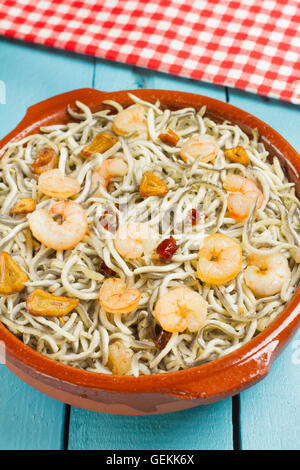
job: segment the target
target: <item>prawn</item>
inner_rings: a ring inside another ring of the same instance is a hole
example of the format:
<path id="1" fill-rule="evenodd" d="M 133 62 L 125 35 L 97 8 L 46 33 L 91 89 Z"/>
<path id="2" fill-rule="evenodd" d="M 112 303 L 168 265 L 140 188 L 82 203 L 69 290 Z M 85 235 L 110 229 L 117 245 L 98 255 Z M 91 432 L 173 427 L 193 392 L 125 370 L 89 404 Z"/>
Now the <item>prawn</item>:
<path id="1" fill-rule="evenodd" d="M 73 248 L 81 241 L 88 229 L 88 220 L 85 212 L 81 205 L 73 201 L 62 201 L 54 203 L 49 212 L 43 209 L 39 209 L 33 212 L 28 218 L 29 226 L 32 233 L 35 238 L 46 246 L 55 250 L 65 250 Z M 51 215 L 61 215 L 64 219 L 61 224 L 52 219 Z"/>
<path id="2" fill-rule="evenodd" d="M 114 244 L 116 249 L 121 256 L 130 259 L 135 259 L 140 258 L 144 254 L 149 254 L 157 247 L 159 236 L 158 232 L 150 227 L 148 223 L 131 223 L 120 226 L 115 235 Z"/>
<path id="3" fill-rule="evenodd" d="M 131 289 L 126 289 L 126 285 L 124 281 L 118 278 L 113 277 L 105 280 L 100 290 L 99 295 L 99 302 L 103 309 L 110 313 L 115 314 L 128 314 L 136 309 L 141 298 L 141 294 L 140 290 L 135 288 Z"/>
<path id="4" fill-rule="evenodd" d="M 225 179 L 223 183 L 223 187 L 227 190 L 232 192 L 228 195 L 227 206 L 231 217 L 237 220 L 243 220 L 248 217 L 253 203 L 257 198 L 257 208 L 261 207 L 264 199 L 263 194 L 252 179 L 246 178 L 236 174 L 228 174 Z"/>
<path id="5" fill-rule="evenodd" d="M 180 155 L 183 161 L 187 162 L 190 158 L 195 159 L 200 156 L 201 162 L 207 163 L 213 160 L 216 156 L 219 150 L 218 144 L 216 140 L 213 136 L 207 135 L 202 135 L 196 136 L 190 138 L 182 145 Z"/>
<path id="6" fill-rule="evenodd" d="M 171 289 L 157 300 L 153 313 L 154 316 L 165 331 L 173 333 L 178 332 L 182 332 L 187 329 L 192 332 L 199 331 L 205 324 L 208 304 L 201 295 L 187 287 L 177 287 L 179 288 Z"/>
<path id="7" fill-rule="evenodd" d="M 255 296 L 259 298 L 271 296 L 280 292 L 285 282 L 291 277 L 291 273 L 287 259 L 282 253 L 278 252 L 265 256 L 267 255 L 250 254 L 248 261 L 248 265 L 245 271 L 245 280 L 246 284 L 253 292 Z"/>
<path id="8" fill-rule="evenodd" d="M 108 346 L 108 361 L 107 365 L 111 370 L 113 374 L 118 375 L 126 375 L 130 370 L 132 366 L 132 360 L 133 352 L 130 348 L 126 348 L 124 344 L 120 341 L 117 341 Z"/>
<path id="9" fill-rule="evenodd" d="M 103 161 L 99 168 L 93 171 L 92 178 L 92 187 L 94 187 L 98 184 L 106 190 L 111 178 L 125 176 L 128 172 L 128 166 L 126 162 L 121 158 L 115 158 L 109 159 Z M 95 195 L 98 196 L 98 190 Z"/>
<path id="10" fill-rule="evenodd" d="M 135 104 L 119 112 L 115 117 L 113 123 L 112 129 L 116 134 L 121 136 L 125 136 L 132 133 L 136 133 L 140 136 L 146 138 L 148 137 L 148 132 L 147 125 L 145 121 L 145 108 L 139 104 Z"/>
<path id="11" fill-rule="evenodd" d="M 201 281 L 210 284 L 217 285 L 224 284 L 236 277 L 242 267 L 242 250 L 238 242 L 229 236 L 217 233 L 209 236 L 205 238 L 203 244 L 198 253 L 197 271 L 197 275 Z"/>
<path id="12" fill-rule="evenodd" d="M 42 173 L 39 177 L 38 185 L 41 192 L 47 195 L 56 199 L 66 199 L 80 192 L 81 187 L 79 183 L 72 177 L 64 176 L 63 172 L 58 169 L 52 169 Z"/>

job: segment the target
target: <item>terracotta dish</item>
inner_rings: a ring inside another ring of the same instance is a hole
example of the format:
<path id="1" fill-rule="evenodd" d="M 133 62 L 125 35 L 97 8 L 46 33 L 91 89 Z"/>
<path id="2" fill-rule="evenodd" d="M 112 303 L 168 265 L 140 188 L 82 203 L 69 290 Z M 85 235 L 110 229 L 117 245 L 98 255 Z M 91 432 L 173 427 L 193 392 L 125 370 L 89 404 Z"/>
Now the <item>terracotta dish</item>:
<path id="1" fill-rule="evenodd" d="M 26 345 L 10 332 L 4 325 L 0 323 L 0 338 L 6 345 L 6 365 L 15 374 L 33 387 L 54 398 L 78 407 L 115 414 L 147 414 L 171 412 L 217 401 L 236 394 L 259 381 L 268 373 L 275 358 L 294 334 L 300 322 L 300 285 L 294 296 L 274 322 L 248 343 L 221 359 L 182 371 L 137 377 L 109 375 L 80 370 L 49 359 Z M 238 125 L 250 136 L 252 129 L 257 128 L 267 151 L 279 158 L 290 180 L 296 183 L 298 196 L 300 192 L 300 157 L 287 141 L 268 125 L 246 112 L 226 103 L 210 98 L 194 94 L 172 91 L 150 90 L 131 90 L 136 96 L 154 103 L 158 98 L 164 108 L 175 109 L 191 106 L 198 108 L 207 105 L 207 115 L 217 122 L 228 120 Z M 126 91 L 105 93 L 92 89 L 80 89 L 54 97 L 30 107 L 21 123 L 0 142 L 0 156 L 3 155 L 6 145 L 38 131 L 40 126 L 66 122 L 69 120 L 66 110 L 67 105 L 75 106 L 74 101 L 78 100 L 86 104 L 94 111 L 102 109 L 102 100 L 113 99 L 125 106 L 132 105 Z"/>

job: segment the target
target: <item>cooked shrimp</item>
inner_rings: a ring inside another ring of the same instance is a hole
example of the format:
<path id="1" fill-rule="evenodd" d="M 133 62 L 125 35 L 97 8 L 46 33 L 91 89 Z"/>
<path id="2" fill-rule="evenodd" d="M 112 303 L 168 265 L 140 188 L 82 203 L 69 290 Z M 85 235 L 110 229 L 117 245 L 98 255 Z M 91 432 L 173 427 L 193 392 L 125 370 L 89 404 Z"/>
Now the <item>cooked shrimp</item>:
<path id="1" fill-rule="evenodd" d="M 179 287 L 169 291 L 157 300 L 153 314 L 165 331 L 173 333 L 178 332 L 182 332 L 187 329 L 192 332 L 199 331 L 204 326 L 207 312 L 207 303 L 200 294 L 187 287 Z"/>
<path id="2" fill-rule="evenodd" d="M 131 223 L 120 226 L 116 232 L 114 241 L 115 247 L 119 254 L 124 257 L 130 259 L 135 259 L 139 258 L 144 254 L 150 254 L 157 246 L 159 238 L 158 232 L 152 228 L 146 223 Z"/>
<path id="3" fill-rule="evenodd" d="M 291 277 L 291 273 L 287 259 L 282 253 L 278 252 L 267 256 L 255 254 L 250 254 L 248 261 L 248 265 L 245 271 L 245 281 L 247 285 L 253 292 L 256 297 L 268 297 L 280 292 L 285 282 Z"/>
<path id="4" fill-rule="evenodd" d="M 99 168 L 93 172 L 92 179 L 92 187 L 99 183 L 102 187 L 106 190 L 111 178 L 125 176 L 128 172 L 128 166 L 126 162 L 121 158 L 115 158 L 109 159 L 103 161 Z M 98 191 L 95 195 L 97 196 Z"/>
<path id="5" fill-rule="evenodd" d="M 189 158 L 195 159 L 199 156 L 203 163 L 207 163 L 213 160 L 216 156 L 218 152 L 219 148 L 218 144 L 216 140 L 213 136 L 207 135 L 200 135 L 198 136 L 192 137 L 189 139 L 182 145 L 180 155 L 182 159 L 186 162 L 190 159 Z"/>
<path id="6" fill-rule="evenodd" d="M 119 112 L 114 119 L 112 128 L 114 132 L 118 135 L 124 136 L 134 132 L 141 136 L 147 138 L 148 134 L 147 125 L 145 121 L 145 108 L 139 104 L 135 104 Z"/>
<path id="7" fill-rule="evenodd" d="M 45 209 L 39 209 L 33 212 L 28 218 L 30 228 L 34 237 L 46 246 L 55 250 L 66 250 L 74 247 L 83 239 L 88 227 L 88 221 L 84 210 L 78 203 L 71 201 L 61 201 L 54 204 L 48 213 Z M 52 219 L 51 215 L 61 215 L 64 219 L 61 224 Z"/>
<path id="8" fill-rule="evenodd" d="M 242 251 L 238 242 L 228 236 L 219 233 L 208 236 L 204 240 L 203 245 L 200 249 L 198 255 L 197 274 L 200 280 L 207 283 L 215 285 L 224 284 L 233 279 L 240 271 L 242 267 Z"/>
<path id="9" fill-rule="evenodd" d="M 126 375 L 130 370 L 132 366 L 132 360 L 133 352 L 130 348 L 126 348 L 124 344 L 120 341 L 117 341 L 108 346 L 108 361 L 107 365 L 111 370 L 113 374 L 118 375 Z"/>
<path id="10" fill-rule="evenodd" d="M 262 193 L 253 180 L 241 176 L 236 174 L 228 174 L 224 181 L 223 185 L 226 190 L 233 191 L 228 195 L 227 206 L 231 217 L 237 220 L 242 220 L 248 217 L 253 203 L 257 199 L 257 208 L 261 208 L 264 198 Z"/>
<path id="11" fill-rule="evenodd" d="M 100 290 L 99 295 L 99 300 L 100 304 L 107 312 L 115 314 L 127 314 L 135 310 L 138 306 L 141 296 L 140 290 L 135 288 L 131 289 L 126 289 L 126 285 L 124 281 L 120 279 L 116 278 L 110 278 L 105 280 Z"/>
<path id="12" fill-rule="evenodd" d="M 81 187 L 79 183 L 73 178 L 63 175 L 62 171 L 58 169 L 52 169 L 42 173 L 39 177 L 38 185 L 41 192 L 47 195 L 56 199 L 66 199 L 80 192 Z"/>

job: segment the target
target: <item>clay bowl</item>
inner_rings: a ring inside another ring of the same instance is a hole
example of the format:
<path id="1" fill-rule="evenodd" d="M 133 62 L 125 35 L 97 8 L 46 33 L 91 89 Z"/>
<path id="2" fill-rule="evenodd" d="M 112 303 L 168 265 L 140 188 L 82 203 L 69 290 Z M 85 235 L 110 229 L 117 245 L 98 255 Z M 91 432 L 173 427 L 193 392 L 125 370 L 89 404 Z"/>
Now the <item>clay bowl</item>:
<path id="1" fill-rule="evenodd" d="M 106 375 L 77 369 L 54 361 L 42 355 L 24 344 L 11 333 L 0 323 L 0 338 L 6 345 L 6 365 L 15 374 L 33 387 L 54 398 L 79 407 L 102 412 L 122 414 L 147 414 L 171 412 L 217 401 L 236 394 L 259 381 L 268 373 L 275 358 L 295 332 L 300 321 L 300 286 L 284 310 L 272 324 L 248 343 L 237 350 L 222 358 L 206 364 L 178 372 L 158 375 L 136 377 Z M 297 184 L 298 192 L 300 188 L 300 158 L 296 151 L 272 128 L 248 113 L 226 103 L 206 97 L 188 93 L 156 90 L 132 90 L 139 97 L 154 103 L 158 98 L 163 106 L 173 109 L 189 106 L 198 108 L 206 104 L 209 117 L 218 121 L 228 120 L 239 125 L 249 136 L 252 128 L 257 128 L 266 147 L 272 154 L 278 156 L 290 179 Z M 101 109 L 103 100 L 113 99 L 125 106 L 131 104 L 126 91 L 105 93 L 92 89 L 80 89 L 54 97 L 30 107 L 21 123 L 7 136 L 0 143 L 0 157 L 8 142 L 16 141 L 38 130 L 41 125 L 67 122 L 66 105 L 75 106 L 75 101 L 79 100 L 91 107 L 95 111 Z"/>

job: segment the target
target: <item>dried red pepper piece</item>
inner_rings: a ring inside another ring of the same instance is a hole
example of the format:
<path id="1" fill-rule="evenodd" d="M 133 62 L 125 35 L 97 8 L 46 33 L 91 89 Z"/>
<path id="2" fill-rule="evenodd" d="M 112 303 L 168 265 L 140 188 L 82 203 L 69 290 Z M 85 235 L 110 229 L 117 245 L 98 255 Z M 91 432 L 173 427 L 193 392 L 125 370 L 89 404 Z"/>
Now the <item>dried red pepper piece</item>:
<path id="1" fill-rule="evenodd" d="M 197 225 L 202 220 L 206 218 L 206 217 L 202 211 L 192 208 L 189 214 L 189 218 L 190 222 L 193 226 Z"/>
<path id="2" fill-rule="evenodd" d="M 103 216 L 101 217 L 100 217 L 99 221 L 102 227 L 106 230 L 112 233 L 114 233 L 116 231 L 116 227 L 115 225 L 110 223 L 106 217 L 107 216 Z"/>
<path id="3" fill-rule="evenodd" d="M 108 278 L 113 277 L 116 275 L 116 272 L 112 270 L 112 269 L 108 267 L 104 261 L 101 261 L 98 267 L 98 272 L 104 276 Z"/>
<path id="4" fill-rule="evenodd" d="M 109 207 L 104 211 L 104 215 L 100 217 L 99 221 L 101 225 L 104 229 L 113 233 L 116 231 L 117 225 L 117 219 L 115 214 L 111 208 Z"/>
<path id="5" fill-rule="evenodd" d="M 169 341 L 172 335 L 173 334 L 162 329 L 161 330 L 154 341 L 156 347 L 161 350 L 165 348 L 165 347 Z"/>
<path id="6" fill-rule="evenodd" d="M 164 240 L 160 243 L 156 249 L 156 251 L 159 256 L 163 261 L 167 261 L 171 259 L 175 252 L 177 251 L 178 247 L 176 243 L 176 241 L 171 235 L 171 237 Z"/>

